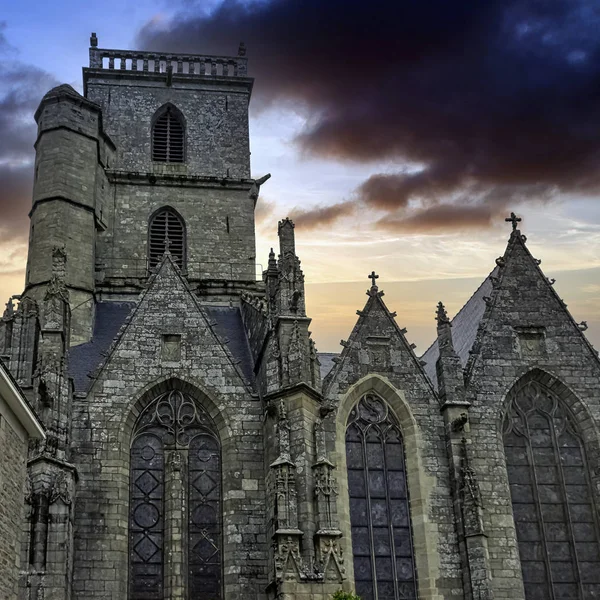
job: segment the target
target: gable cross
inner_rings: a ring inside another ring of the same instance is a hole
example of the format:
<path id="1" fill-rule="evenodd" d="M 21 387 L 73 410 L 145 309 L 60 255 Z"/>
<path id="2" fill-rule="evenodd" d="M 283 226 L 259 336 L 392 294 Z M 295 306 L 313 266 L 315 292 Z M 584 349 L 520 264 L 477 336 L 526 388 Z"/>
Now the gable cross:
<path id="1" fill-rule="evenodd" d="M 372 281 L 372 286 L 375 287 L 376 285 L 376 279 L 380 278 L 378 277 L 380 276 L 376 274 L 375 271 L 371 271 L 373 272 L 368 276 Z"/>
<path id="2" fill-rule="evenodd" d="M 513 231 L 517 230 L 517 224 L 523 220 L 521 218 L 516 216 L 514 212 L 511 212 L 510 217 L 506 218 L 505 217 L 505 222 L 511 222 Z"/>

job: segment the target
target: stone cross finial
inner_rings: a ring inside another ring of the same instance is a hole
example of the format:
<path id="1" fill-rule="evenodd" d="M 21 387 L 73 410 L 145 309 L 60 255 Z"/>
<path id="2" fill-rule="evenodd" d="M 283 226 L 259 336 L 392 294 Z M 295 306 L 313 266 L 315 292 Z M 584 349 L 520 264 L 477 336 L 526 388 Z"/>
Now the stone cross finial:
<path id="1" fill-rule="evenodd" d="M 512 224 L 512 229 L 514 232 L 517 228 L 517 224 L 523 220 L 521 218 L 516 216 L 514 212 L 511 212 L 510 217 L 506 218 L 505 217 L 505 222 L 511 222 Z"/>
<path id="2" fill-rule="evenodd" d="M 378 277 L 380 276 L 376 274 L 375 271 L 371 271 L 373 272 L 368 276 L 372 281 L 372 287 L 376 287 L 376 279 L 380 278 Z"/>

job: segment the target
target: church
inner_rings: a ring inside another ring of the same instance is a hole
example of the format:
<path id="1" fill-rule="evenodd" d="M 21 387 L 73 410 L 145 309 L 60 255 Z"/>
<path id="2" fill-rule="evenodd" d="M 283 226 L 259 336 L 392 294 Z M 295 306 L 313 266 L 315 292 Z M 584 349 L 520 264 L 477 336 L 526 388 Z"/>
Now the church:
<path id="1" fill-rule="evenodd" d="M 279 248 L 269 254 L 267 268 L 256 276 L 254 208 L 267 175 L 251 176 L 248 113 L 253 84 L 243 43 L 236 56 L 179 55 L 100 48 L 92 33 L 82 95 L 66 84 L 48 91 L 34 114 L 38 127 L 26 284 L 22 294 L 10 300 L 0 322 L 0 356 L 45 428 L 45 434 L 29 441 L 21 530 L 22 547 L 8 599 L 31 600 L 328 600 L 340 590 L 367 600 L 600 600 L 600 362 L 598 355 L 529 250 L 517 216 L 507 219 L 508 243 L 464 307 L 451 319 L 441 303 L 431 309 L 437 320 L 437 341 L 421 356 L 416 355 L 374 272 L 366 282 L 367 296 L 340 354 L 318 353 L 310 333 L 302 271 L 291 219 L 278 223 Z"/>

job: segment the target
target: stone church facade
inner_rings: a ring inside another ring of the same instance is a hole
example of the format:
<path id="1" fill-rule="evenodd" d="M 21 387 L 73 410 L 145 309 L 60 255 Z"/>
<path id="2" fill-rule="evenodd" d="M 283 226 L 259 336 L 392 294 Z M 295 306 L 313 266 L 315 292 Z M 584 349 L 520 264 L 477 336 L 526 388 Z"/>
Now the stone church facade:
<path id="1" fill-rule="evenodd" d="M 514 215 L 508 245 L 479 289 L 451 321 L 441 303 L 437 309 L 437 341 L 419 358 L 384 300 L 373 272 L 365 304 L 340 354 L 318 354 L 310 335 L 302 272 L 290 219 L 278 222 L 279 252 L 269 254 L 267 268 L 256 277 L 254 209 L 264 178 L 251 178 L 247 109 L 252 89 L 243 45 L 235 57 L 160 54 L 100 49 L 93 33 L 82 96 L 65 84 L 46 93 L 35 115 L 39 127 L 25 292 L 10 301 L 0 323 L 0 353 L 44 424 L 47 439 L 30 442 L 24 503 L 19 599 L 31 600 L 214 600 L 328 599 L 336 590 L 356 591 L 363 600 L 547 600 L 600 598 L 600 363 L 598 356 L 529 251 Z"/>

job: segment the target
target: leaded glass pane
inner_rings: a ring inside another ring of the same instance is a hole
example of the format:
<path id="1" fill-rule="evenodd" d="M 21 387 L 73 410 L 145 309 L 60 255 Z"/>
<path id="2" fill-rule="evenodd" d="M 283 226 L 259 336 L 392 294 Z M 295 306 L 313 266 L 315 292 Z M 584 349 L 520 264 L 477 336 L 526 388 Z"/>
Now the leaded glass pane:
<path id="1" fill-rule="evenodd" d="M 220 502 L 221 498 L 219 446 L 215 438 L 208 434 L 200 434 L 193 438 L 189 447 L 189 495 L 191 508 L 189 518 L 189 577 L 190 593 L 192 598 L 203 597 L 214 599 L 220 598 L 221 580 L 221 572 L 220 539 L 221 535 L 220 516 Z"/>
<path id="2" fill-rule="evenodd" d="M 414 564 L 403 446 L 399 427 L 388 407 L 379 397 L 370 394 L 362 397 L 350 414 L 346 435 L 346 449 L 355 580 L 357 594 L 364 600 L 416 600 L 416 576 Z"/>
<path id="3" fill-rule="evenodd" d="M 131 492 L 130 525 L 131 577 L 130 600 L 163 600 L 163 512 L 164 456 L 162 440 L 153 434 L 149 433 L 138 436 L 133 443 L 131 451 Z"/>
<path id="4" fill-rule="evenodd" d="M 557 600 L 565 598 L 577 600 L 590 600 L 600 597 L 600 542 L 597 511 L 592 496 L 583 444 L 570 414 L 554 394 L 537 382 L 530 382 L 515 390 L 512 394 L 504 428 L 504 446 L 526 596 L 527 600 Z"/>
<path id="5" fill-rule="evenodd" d="M 165 550 L 171 536 L 179 536 L 187 530 L 187 597 L 217 600 L 222 598 L 222 584 L 221 475 L 220 446 L 210 418 L 190 397 L 178 391 L 172 391 L 160 396 L 143 412 L 138 421 L 131 448 L 130 537 L 130 571 L 129 600 L 163 600 L 165 593 Z M 169 466 L 165 465 L 165 453 L 170 453 Z M 170 498 L 178 498 L 173 506 L 173 500 L 165 501 L 167 491 Z M 171 530 L 165 530 L 165 519 L 171 523 Z"/>

